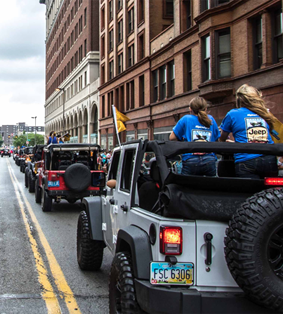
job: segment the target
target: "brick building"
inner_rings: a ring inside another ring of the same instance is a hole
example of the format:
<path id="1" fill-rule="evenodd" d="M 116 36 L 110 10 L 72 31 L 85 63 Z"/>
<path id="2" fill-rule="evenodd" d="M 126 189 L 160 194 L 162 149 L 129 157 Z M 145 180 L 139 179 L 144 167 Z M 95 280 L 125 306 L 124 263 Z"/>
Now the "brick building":
<path id="1" fill-rule="evenodd" d="M 114 135 L 111 107 L 112 103 L 132 120 L 126 122 L 127 130 L 121 133 L 122 141 L 139 138 L 160 139 L 168 139 L 171 129 L 183 115 L 188 113 L 188 102 L 199 94 L 211 103 L 210 112 L 219 123 L 235 104 L 235 90 L 245 82 L 260 89 L 263 93 L 268 107 L 283 122 L 283 55 L 282 0 L 119 0 L 100 0 L 100 70 L 101 74 L 100 97 L 100 128 L 101 142 L 110 149 L 117 142 Z"/>
<path id="2" fill-rule="evenodd" d="M 52 130 L 62 133 L 69 131 L 71 135 L 71 142 L 89 142 L 96 143 L 98 140 L 98 115 L 99 58 L 99 0 L 40 0 L 39 2 L 46 5 L 46 91 L 45 114 L 46 135 Z"/>

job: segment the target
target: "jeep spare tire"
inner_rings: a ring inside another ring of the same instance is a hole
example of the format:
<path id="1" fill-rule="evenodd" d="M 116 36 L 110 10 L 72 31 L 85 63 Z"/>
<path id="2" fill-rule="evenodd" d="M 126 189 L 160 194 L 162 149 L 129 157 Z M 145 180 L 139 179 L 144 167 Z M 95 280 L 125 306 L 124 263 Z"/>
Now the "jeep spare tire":
<path id="1" fill-rule="evenodd" d="M 226 231 L 225 246 L 225 255 L 229 270 L 237 283 L 252 301 L 265 307 L 283 313 L 283 189 L 268 189 L 268 190 L 260 192 L 249 198 L 233 216 Z"/>
<path id="2" fill-rule="evenodd" d="M 90 186 L 91 182 L 91 173 L 87 166 L 77 163 L 69 166 L 66 170 L 64 176 L 65 183 L 68 189 L 69 188 L 71 191 L 76 192 L 81 192 L 85 190 Z"/>

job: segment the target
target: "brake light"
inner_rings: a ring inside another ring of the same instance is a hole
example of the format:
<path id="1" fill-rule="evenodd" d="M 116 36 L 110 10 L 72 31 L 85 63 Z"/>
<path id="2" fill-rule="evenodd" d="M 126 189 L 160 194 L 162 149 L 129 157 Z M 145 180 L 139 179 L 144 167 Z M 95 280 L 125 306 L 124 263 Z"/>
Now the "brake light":
<path id="1" fill-rule="evenodd" d="M 51 177 L 51 181 L 57 181 L 58 179 L 57 180 L 57 175 L 56 174 L 52 174 Z"/>
<path id="2" fill-rule="evenodd" d="M 283 186 L 283 178 L 266 178 L 264 179 L 264 183 L 265 185 L 278 186 Z"/>
<path id="3" fill-rule="evenodd" d="M 160 251 L 162 254 L 171 255 L 178 255 L 182 254 L 182 228 L 180 227 L 160 226 Z"/>

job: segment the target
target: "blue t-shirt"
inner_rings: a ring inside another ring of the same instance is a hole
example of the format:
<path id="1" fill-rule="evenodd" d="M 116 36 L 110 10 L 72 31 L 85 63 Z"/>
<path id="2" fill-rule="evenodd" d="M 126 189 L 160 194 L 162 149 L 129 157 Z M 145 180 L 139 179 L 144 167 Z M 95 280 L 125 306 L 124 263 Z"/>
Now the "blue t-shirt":
<path id="1" fill-rule="evenodd" d="M 195 142 L 212 142 L 217 141 L 220 136 L 219 130 L 215 120 L 211 115 L 208 115 L 213 124 L 209 127 L 206 127 L 200 123 L 198 117 L 194 115 L 186 115 L 181 118 L 173 129 L 173 131 L 176 136 L 178 140 L 182 141 L 182 140 L 190 142 L 194 141 Z M 182 154 L 182 160 L 186 160 L 190 158 L 195 157 L 193 153 Z M 210 155 L 215 156 L 215 153 L 207 154 L 205 155 Z"/>
<path id="2" fill-rule="evenodd" d="M 58 143 L 57 140 L 56 136 L 52 139 L 51 135 L 48 140 L 47 146 L 48 145 L 52 143 L 53 144 L 57 144 Z"/>
<path id="3" fill-rule="evenodd" d="M 265 120 L 255 113 L 246 108 L 243 107 L 238 109 L 233 109 L 229 111 L 220 126 L 222 130 L 228 133 L 232 132 L 236 142 L 241 143 L 264 143 L 273 144 L 273 141 L 270 135 L 269 127 Z M 259 154 L 238 153 L 234 155 L 235 162 L 240 162 L 253 159 L 262 156 Z"/>

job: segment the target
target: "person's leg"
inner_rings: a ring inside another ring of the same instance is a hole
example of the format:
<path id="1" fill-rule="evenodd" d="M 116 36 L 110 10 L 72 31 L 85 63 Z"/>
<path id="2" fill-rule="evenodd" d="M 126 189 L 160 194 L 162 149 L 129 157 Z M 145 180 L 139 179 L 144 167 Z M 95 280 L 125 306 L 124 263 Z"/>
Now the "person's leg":
<path id="1" fill-rule="evenodd" d="M 200 159 L 202 159 L 201 164 L 201 171 L 200 175 L 211 176 L 216 176 L 216 160 L 214 156 L 204 156 Z"/>
<path id="2" fill-rule="evenodd" d="M 199 157 L 192 157 L 194 158 L 190 158 L 184 161 L 182 161 L 182 170 L 181 174 L 184 175 L 198 175 L 199 169 Z"/>
<path id="3" fill-rule="evenodd" d="M 245 178 L 258 179 L 260 178 L 259 174 L 257 174 L 257 164 L 256 160 L 257 158 L 249 160 L 246 161 L 235 163 L 235 172 L 237 177 Z"/>
<path id="4" fill-rule="evenodd" d="M 264 177 L 277 177 L 278 175 L 278 171 L 277 160 L 276 156 L 269 155 L 266 155 L 259 157 L 257 163 L 257 170 L 260 175 L 260 176 L 263 180 Z"/>

